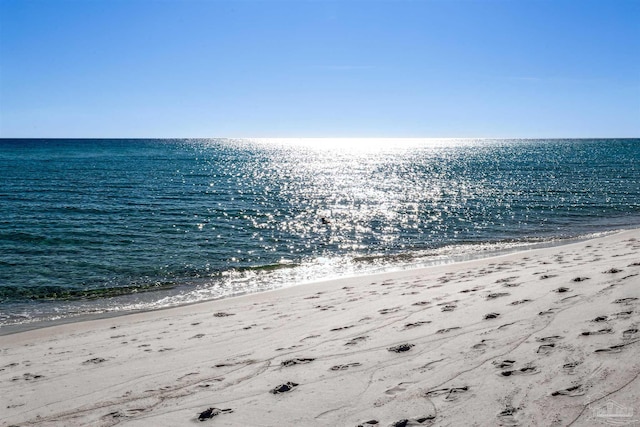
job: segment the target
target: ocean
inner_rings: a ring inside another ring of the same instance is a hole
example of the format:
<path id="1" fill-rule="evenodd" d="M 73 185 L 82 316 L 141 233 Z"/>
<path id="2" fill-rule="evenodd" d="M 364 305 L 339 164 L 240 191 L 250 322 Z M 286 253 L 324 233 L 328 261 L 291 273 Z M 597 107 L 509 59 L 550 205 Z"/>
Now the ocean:
<path id="1" fill-rule="evenodd" d="M 117 139 L 101 140 L 63 139 L 0 140 L 0 327 L 100 313 L 114 313 L 161 308 L 350 275 L 405 269 L 568 241 L 640 226 L 640 139 L 591 139 L 517 140 L 464 139 Z"/>

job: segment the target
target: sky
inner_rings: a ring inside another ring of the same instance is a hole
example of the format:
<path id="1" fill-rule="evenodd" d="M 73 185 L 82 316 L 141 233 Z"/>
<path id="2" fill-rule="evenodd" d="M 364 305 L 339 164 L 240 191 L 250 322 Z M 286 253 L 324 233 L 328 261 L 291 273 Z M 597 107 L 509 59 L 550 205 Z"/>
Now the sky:
<path id="1" fill-rule="evenodd" d="M 640 0 L 255 0 L 0 0 L 0 138 L 51 138 L 296 137 L 537 138 L 640 137 Z"/>

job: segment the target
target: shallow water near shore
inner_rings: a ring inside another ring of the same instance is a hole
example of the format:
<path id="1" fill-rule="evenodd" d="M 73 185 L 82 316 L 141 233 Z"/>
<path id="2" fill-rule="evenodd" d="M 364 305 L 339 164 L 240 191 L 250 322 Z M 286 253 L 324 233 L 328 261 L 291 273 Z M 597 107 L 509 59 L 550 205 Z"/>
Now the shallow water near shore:
<path id="1" fill-rule="evenodd" d="M 0 140 L 0 207 L 4 217 L 0 225 L 0 326 L 93 313 L 160 308 L 341 276 L 416 267 L 540 244 L 549 244 L 640 225 L 640 139 L 611 140 L 255 140 L 204 139 L 200 140 Z"/>

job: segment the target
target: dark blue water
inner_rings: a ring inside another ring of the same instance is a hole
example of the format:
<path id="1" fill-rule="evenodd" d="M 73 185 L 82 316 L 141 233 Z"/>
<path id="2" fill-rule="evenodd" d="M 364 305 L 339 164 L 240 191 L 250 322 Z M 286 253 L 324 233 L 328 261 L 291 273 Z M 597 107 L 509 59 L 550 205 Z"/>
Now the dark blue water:
<path id="1" fill-rule="evenodd" d="M 577 237 L 640 225 L 640 140 L 334 140 L 0 140 L 0 325 L 86 313 L 161 307 L 348 274 L 420 265 L 439 259 Z"/>

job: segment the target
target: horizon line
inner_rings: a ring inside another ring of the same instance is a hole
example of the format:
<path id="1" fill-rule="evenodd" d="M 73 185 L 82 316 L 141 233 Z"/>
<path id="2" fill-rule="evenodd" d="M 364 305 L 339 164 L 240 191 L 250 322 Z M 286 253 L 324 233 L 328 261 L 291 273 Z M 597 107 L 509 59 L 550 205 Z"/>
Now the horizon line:
<path id="1" fill-rule="evenodd" d="M 129 137 L 125 136 L 117 137 L 110 136 L 106 137 L 45 137 L 41 136 L 17 137 L 6 137 L 0 136 L 0 140 L 36 140 L 40 139 L 59 140 L 117 140 L 121 139 L 138 140 L 155 139 L 159 140 L 188 139 L 205 140 L 212 139 L 235 140 L 324 140 L 328 139 L 345 140 L 448 140 L 528 140 L 551 139 L 640 139 L 640 136 L 583 136 L 577 137 L 573 136 L 521 137 L 425 137 L 395 137 L 391 136 L 371 137 L 347 136 L 349 137 L 337 136 L 307 137 L 303 136 L 289 137 L 261 137 L 253 136 L 231 137 L 227 136 L 205 137 L 181 136 L 159 137 Z"/>

